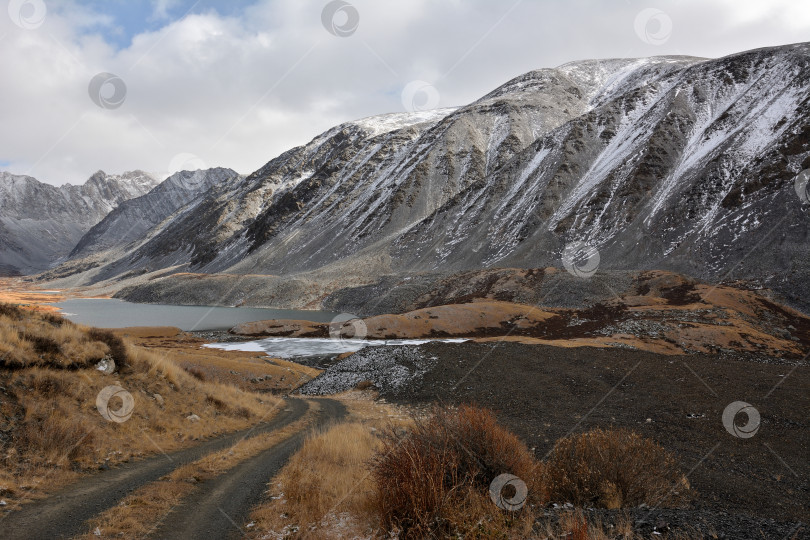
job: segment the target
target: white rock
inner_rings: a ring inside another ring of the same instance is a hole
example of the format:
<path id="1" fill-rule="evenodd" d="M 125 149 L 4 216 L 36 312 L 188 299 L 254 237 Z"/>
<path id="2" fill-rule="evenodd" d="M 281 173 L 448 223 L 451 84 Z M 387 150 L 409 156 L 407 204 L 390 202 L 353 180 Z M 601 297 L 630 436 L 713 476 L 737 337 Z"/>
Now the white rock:
<path id="1" fill-rule="evenodd" d="M 108 355 L 101 360 L 96 364 L 96 369 L 107 375 L 112 374 L 115 370 L 116 366 L 114 360 Z"/>

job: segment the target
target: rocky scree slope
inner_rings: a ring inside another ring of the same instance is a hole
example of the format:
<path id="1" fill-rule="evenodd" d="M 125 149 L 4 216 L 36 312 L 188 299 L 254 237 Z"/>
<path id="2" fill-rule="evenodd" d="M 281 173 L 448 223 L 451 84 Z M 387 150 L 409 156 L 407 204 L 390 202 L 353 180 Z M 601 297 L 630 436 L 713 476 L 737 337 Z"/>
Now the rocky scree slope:
<path id="1" fill-rule="evenodd" d="M 143 171 L 133 171 L 118 175 L 110 175 L 99 170 L 82 185 L 76 186 L 68 184 L 58 187 L 40 182 L 33 177 L 0 172 L 0 275 L 11 275 L 32 273 L 44 270 L 67 255 L 85 233 L 111 211 L 124 201 L 145 194 L 158 184 L 158 180 Z"/>
<path id="2" fill-rule="evenodd" d="M 467 106 L 454 110 L 379 117 L 343 124 L 282 155 L 228 189 L 210 191 L 192 212 L 182 213 L 127 256 L 92 276 L 95 282 L 136 270 L 172 267 L 179 272 L 291 275 L 315 271 L 355 279 L 386 274 L 506 267 L 559 266 L 564 245 L 580 240 L 598 249 L 603 270 L 667 269 L 710 280 L 753 279 L 780 292 L 796 306 L 808 298 L 810 206 L 795 190 L 794 179 L 810 162 L 810 44 L 799 44 L 745 52 L 718 59 L 671 57 L 576 62 L 524 74 Z"/>

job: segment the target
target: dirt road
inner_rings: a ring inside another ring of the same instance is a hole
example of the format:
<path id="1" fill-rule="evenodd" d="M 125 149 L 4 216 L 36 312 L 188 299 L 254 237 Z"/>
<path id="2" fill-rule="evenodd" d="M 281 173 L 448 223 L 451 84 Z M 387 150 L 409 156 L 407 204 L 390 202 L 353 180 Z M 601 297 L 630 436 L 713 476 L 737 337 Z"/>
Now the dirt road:
<path id="1" fill-rule="evenodd" d="M 182 504 L 172 510 L 151 538 L 174 540 L 183 540 L 191 538 L 240 538 L 250 509 L 259 502 L 270 478 L 276 474 L 302 443 L 307 434 L 308 430 L 294 435 L 251 459 L 245 461 L 214 480 L 203 484 L 203 488 L 185 499 Z M 322 400 L 315 429 L 331 421 L 343 418 L 346 414 L 345 406 L 333 400 Z"/>
<path id="2" fill-rule="evenodd" d="M 310 408 L 306 400 L 287 399 L 284 409 L 269 421 L 245 430 L 207 441 L 190 448 L 123 465 L 82 480 L 49 497 L 24 506 L 21 510 L 0 517 L 0 537 L 7 539 L 69 538 L 87 531 L 87 520 L 112 507 L 134 490 L 167 474 L 178 467 L 196 460 L 210 453 L 227 448 L 243 438 L 259 433 L 277 430 L 303 417 Z M 210 491 L 212 500 L 222 496 L 226 501 L 220 507 L 238 517 L 245 516 L 250 507 L 241 508 L 240 503 L 249 504 L 259 498 L 264 485 L 301 443 L 307 432 L 302 432 L 237 466 L 233 470 L 207 485 L 194 496 L 205 500 Z M 323 399 L 318 417 L 319 424 L 343 417 L 346 413 L 342 405 L 334 401 Z M 240 492 L 248 486 L 251 491 L 245 495 Z M 171 517 L 183 515 L 174 511 Z M 240 478 L 244 479 L 245 485 L 238 483 Z M 220 512 L 215 510 L 216 514 L 225 519 Z M 257 475 L 251 479 L 244 476 Z M 190 537 L 182 533 L 179 537 Z M 228 527 L 234 527 L 226 520 Z M 210 524 L 213 531 L 216 524 Z M 169 522 L 177 523 L 176 519 Z"/>

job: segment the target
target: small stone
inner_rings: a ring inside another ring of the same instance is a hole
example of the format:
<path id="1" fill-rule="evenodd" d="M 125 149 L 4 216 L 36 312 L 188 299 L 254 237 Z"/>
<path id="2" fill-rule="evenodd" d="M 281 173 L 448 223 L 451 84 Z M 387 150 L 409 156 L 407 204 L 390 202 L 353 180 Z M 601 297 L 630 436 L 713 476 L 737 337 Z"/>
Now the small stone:
<path id="1" fill-rule="evenodd" d="M 112 374 L 115 370 L 116 366 L 114 361 L 110 355 L 107 355 L 96 364 L 96 369 L 107 375 Z"/>
<path id="2" fill-rule="evenodd" d="M 93 533 L 96 536 L 101 536 L 102 533 L 99 527 L 96 527 Z"/>
<path id="3" fill-rule="evenodd" d="M 152 395 L 153 396 L 156 402 L 160 405 L 164 405 L 164 399 L 160 394 L 156 393 Z"/>
<path id="4" fill-rule="evenodd" d="M 0 506 L 6 506 L 7 504 L 8 503 L 4 500 L 0 500 Z"/>
<path id="5" fill-rule="evenodd" d="M 200 420 L 200 418 L 198 415 L 194 414 L 190 414 L 190 415 L 186 417 L 186 419 L 192 422 L 196 422 Z"/>

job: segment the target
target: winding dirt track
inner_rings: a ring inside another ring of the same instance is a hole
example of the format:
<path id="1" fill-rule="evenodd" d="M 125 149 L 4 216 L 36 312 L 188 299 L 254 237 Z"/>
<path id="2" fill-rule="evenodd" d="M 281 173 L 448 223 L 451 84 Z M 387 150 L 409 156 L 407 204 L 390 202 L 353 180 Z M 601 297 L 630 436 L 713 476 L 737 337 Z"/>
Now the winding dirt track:
<path id="1" fill-rule="evenodd" d="M 87 531 L 87 520 L 112 507 L 134 490 L 167 474 L 176 468 L 199 459 L 205 455 L 228 447 L 248 436 L 280 429 L 304 416 L 310 408 L 306 400 L 287 399 L 285 408 L 269 421 L 248 429 L 226 435 L 177 452 L 123 465 L 82 480 L 49 497 L 23 506 L 21 510 L 0 517 L 0 538 L 12 540 L 23 539 L 68 538 Z M 306 436 L 307 430 L 303 430 L 262 453 L 238 465 L 214 481 L 201 485 L 201 490 L 193 495 L 195 511 L 186 516 L 191 523 L 187 523 L 183 520 L 186 503 L 175 509 L 156 533 L 157 537 L 175 538 L 224 537 L 231 530 L 239 533 L 230 520 L 241 525 L 240 519 L 246 517 L 251 505 L 259 500 L 266 483 L 294 452 Z M 321 410 L 318 414 L 317 425 L 344 417 L 347 411 L 339 402 L 321 399 Z M 214 504 L 214 513 L 199 514 L 200 504 Z M 193 533 L 192 529 L 205 525 L 212 532 L 199 536 Z M 229 516 L 225 516 L 217 508 L 221 508 Z"/>
<path id="2" fill-rule="evenodd" d="M 298 433 L 256 456 L 243 462 L 211 481 L 201 484 L 203 488 L 189 496 L 166 517 L 150 538 L 174 540 L 184 540 L 192 538 L 208 539 L 240 538 L 244 532 L 242 528 L 248 517 L 250 509 L 259 502 L 268 482 L 281 468 L 303 442 L 308 432 L 335 420 L 340 420 L 346 416 L 346 409 L 340 402 L 324 399 L 320 401 L 321 407 L 314 427 Z"/>

